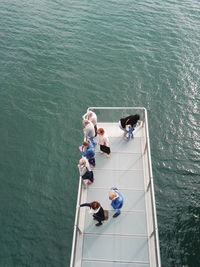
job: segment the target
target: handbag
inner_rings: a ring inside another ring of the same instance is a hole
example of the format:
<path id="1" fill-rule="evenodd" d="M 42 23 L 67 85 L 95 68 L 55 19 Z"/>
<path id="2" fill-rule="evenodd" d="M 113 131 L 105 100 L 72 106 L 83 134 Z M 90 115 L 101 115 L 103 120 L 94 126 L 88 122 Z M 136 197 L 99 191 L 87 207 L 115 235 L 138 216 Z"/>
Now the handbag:
<path id="1" fill-rule="evenodd" d="M 103 220 L 108 220 L 109 216 L 109 214 L 108 210 L 104 210 L 104 217 L 105 219 Z"/>
<path id="2" fill-rule="evenodd" d="M 100 145 L 100 150 L 105 153 L 108 154 L 110 154 L 111 150 L 110 152 L 110 147 L 108 147 L 104 145 Z"/>

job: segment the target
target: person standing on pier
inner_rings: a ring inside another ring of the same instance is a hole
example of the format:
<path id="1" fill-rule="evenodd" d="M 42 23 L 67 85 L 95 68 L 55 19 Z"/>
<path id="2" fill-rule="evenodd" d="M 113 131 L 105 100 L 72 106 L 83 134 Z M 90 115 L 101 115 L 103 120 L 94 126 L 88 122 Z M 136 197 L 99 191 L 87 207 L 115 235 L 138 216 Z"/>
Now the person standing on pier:
<path id="1" fill-rule="evenodd" d="M 83 180 L 84 183 L 90 185 L 88 184 L 92 184 L 94 180 L 94 176 L 93 172 L 90 167 L 90 165 L 86 157 L 82 157 L 79 161 L 79 164 L 77 166 L 79 170 L 80 175 Z"/>
<path id="2" fill-rule="evenodd" d="M 85 141 L 81 144 L 83 145 L 79 147 L 80 152 L 81 150 L 81 155 L 87 158 L 89 162 L 92 167 L 95 167 L 95 155 L 94 146 L 89 141 Z"/>
<path id="3" fill-rule="evenodd" d="M 97 144 L 94 138 L 95 136 L 95 131 L 94 126 L 92 122 L 88 120 L 83 120 L 83 124 L 84 128 L 83 130 L 84 136 L 84 140 L 87 141 L 89 140 L 92 144 L 93 146 L 97 146 L 95 145 Z"/>
<path id="4" fill-rule="evenodd" d="M 109 141 L 108 137 L 105 133 L 105 130 L 103 128 L 99 128 L 97 131 L 97 137 L 98 143 L 100 146 L 100 151 L 101 153 L 105 153 L 108 156 L 110 156 L 111 150 L 110 152 Z"/>
<path id="5" fill-rule="evenodd" d="M 92 213 L 93 217 L 93 219 L 98 221 L 99 222 L 95 225 L 98 226 L 102 225 L 102 221 L 106 220 L 105 219 L 104 211 L 99 202 L 95 201 L 94 201 L 90 203 L 84 203 L 76 207 L 78 208 L 86 206 L 90 208 L 90 213 Z"/>
<path id="6" fill-rule="evenodd" d="M 95 132 L 95 137 L 97 134 L 97 115 L 92 111 L 90 110 L 88 111 L 82 116 L 83 120 L 88 120 L 92 122 L 94 126 Z"/>
<path id="7" fill-rule="evenodd" d="M 123 118 L 122 117 L 119 121 L 119 125 L 120 129 L 124 131 L 124 136 L 126 136 L 128 140 L 129 139 L 133 138 L 133 131 L 134 131 L 136 127 L 139 122 L 140 118 L 140 115 L 138 114 L 134 114 L 136 115 L 131 115 L 127 117 Z"/>
<path id="8" fill-rule="evenodd" d="M 123 198 L 119 191 L 116 187 L 112 187 L 110 191 L 109 192 L 109 198 L 111 201 L 111 205 L 115 211 L 115 214 L 113 216 L 114 218 L 120 215 L 122 206 L 123 206 Z"/>

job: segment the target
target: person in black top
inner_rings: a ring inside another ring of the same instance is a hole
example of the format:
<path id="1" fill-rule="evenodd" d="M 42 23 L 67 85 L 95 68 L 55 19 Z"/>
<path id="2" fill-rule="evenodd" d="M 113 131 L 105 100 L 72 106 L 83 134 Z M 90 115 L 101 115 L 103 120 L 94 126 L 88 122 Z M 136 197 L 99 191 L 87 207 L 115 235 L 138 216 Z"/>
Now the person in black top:
<path id="1" fill-rule="evenodd" d="M 131 115 L 127 117 L 123 118 L 122 117 L 119 121 L 119 125 L 120 129 L 122 129 L 124 131 L 124 135 L 127 135 L 125 134 L 129 133 L 130 129 L 132 129 L 132 132 L 134 130 L 137 124 L 140 119 L 140 115 L 138 114 L 134 114 L 136 115 Z"/>
<path id="2" fill-rule="evenodd" d="M 99 222 L 95 225 L 98 226 L 102 225 L 102 221 L 106 220 L 105 219 L 104 211 L 99 202 L 95 201 L 94 201 L 90 203 L 86 203 L 80 204 L 81 205 L 76 207 L 78 208 L 86 206 L 90 208 L 90 211 L 93 215 L 93 219 L 98 221 Z"/>

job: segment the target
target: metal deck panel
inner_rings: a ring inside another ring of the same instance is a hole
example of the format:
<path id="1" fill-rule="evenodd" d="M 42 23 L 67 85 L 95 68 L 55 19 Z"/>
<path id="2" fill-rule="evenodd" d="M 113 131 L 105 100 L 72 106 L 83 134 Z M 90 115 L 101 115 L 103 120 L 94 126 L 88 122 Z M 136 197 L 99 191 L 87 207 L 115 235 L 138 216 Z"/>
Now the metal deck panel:
<path id="1" fill-rule="evenodd" d="M 111 157 L 109 158 L 108 158 L 104 155 L 97 153 L 96 156 L 96 167 L 97 169 L 110 170 L 141 170 L 142 168 L 142 159 L 143 161 L 141 154 L 137 153 L 111 153 Z"/>
<path id="2" fill-rule="evenodd" d="M 116 219 L 111 218 L 107 221 L 103 223 L 104 224 L 100 227 L 96 227 L 93 220 L 91 220 L 91 216 L 86 216 L 85 219 L 85 233 L 91 233 L 113 235 L 126 235 L 147 236 L 146 217 L 146 216 L 145 212 L 138 211 L 126 212 L 123 211 L 121 215 Z M 114 211 L 110 212 L 110 216 L 114 215 Z"/>
<path id="3" fill-rule="evenodd" d="M 140 190 L 144 190 L 144 175 L 143 170 L 111 170 L 97 169 L 98 168 L 94 169 L 94 176 L 95 182 L 91 186 L 91 188 L 98 188 L 102 187 L 105 188 L 109 188 L 112 184 L 119 188 L 123 188 L 124 189 L 126 188 Z"/>
<path id="4" fill-rule="evenodd" d="M 85 261 L 84 259 L 82 266 L 83 267 L 106 267 L 104 266 L 109 267 L 149 267 L 149 264 L 141 263 L 124 263 L 110 262 L 100 261 L 102 262 L 92 261 Z"/>
<path id="5" fill-rule="evenodd" d="M 124 236 L 120 236 L 114 235 L 114 236 L 94 234 L 90 235 L 91 234 L 85 234 L 84 238 L 83 251 L 83 259 L 99 260 L 110 261 L 114 261 L 129 262 L 140 261 L 148 263 L 149 261 L 148 247 L 147 238 L 142 237 Z"/>
<path id="6" fill-rule="evenodd" d="M 126 142 L 128 141 L 124 138 L 114 137 L 110 137 L 109 140 L 109 144 L 111 148 L 111 152 L 115 152 L 122 153 L 124 152 L 129 153 L 127 152 L 134 153 L 141 153 L 141 138 L 135 137 L 134 138 L 131 142 Z"/>

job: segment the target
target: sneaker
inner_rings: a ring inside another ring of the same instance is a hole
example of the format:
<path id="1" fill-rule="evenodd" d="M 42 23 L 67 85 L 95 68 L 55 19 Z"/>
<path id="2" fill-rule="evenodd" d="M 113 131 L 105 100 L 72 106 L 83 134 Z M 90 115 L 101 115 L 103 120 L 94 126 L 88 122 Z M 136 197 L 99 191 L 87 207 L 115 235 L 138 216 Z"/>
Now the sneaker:
<path id="1" fill-rule="evenodd" d="M 117 212 L 113 215 L 113 218 L 115 218 L 119 216 L 121 214 Z"/>
<path id="2" fill-rule="evenodd" d="M 98 226 L 102 225 L 102 223 L 100 222 L 95 225 Z"/>

